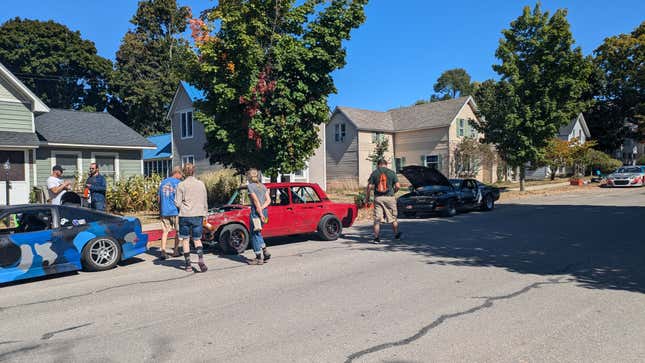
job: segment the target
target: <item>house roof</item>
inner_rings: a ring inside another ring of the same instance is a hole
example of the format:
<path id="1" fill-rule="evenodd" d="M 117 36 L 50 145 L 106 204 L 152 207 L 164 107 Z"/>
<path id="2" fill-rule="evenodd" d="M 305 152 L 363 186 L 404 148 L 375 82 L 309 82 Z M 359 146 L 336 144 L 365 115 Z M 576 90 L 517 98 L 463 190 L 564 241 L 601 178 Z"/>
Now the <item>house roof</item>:
<path id="1" fill-rule="evenodd" d="M 35 133 L 29 132 L 20 132 L 0 131 L 0 147 L 16 147 L 33 148 L 37 148 L 39 144 L 39 140 Z"/>
<path id="2" fill-rule="evenodd" d="M 205 94 L 204 92 L 189 84 L 188 82 L 184 81 L 180 81 L 181 86 L 183 87 L 191 100 L 193 102 L 204 99 L 205 98 Z"/>
<path id="3" fill-rule="evenodd" d="M 155 145 L 108 113 L 104 112 L 88 112 L 56 109 L 52 109 L 49 113 L 40 115 L 35 118 L 35 128 L 40 140 L 47 144 L 63 144 L 71 146 L 99 146 L 113 148 L 144 149 L 156 149 Z"/>
<path id="4" fill-rule="evenodd" d="M 19 93 L 20 93 L 27 98 L 32 102 L 32 112 L 49 112 L 50 110 L 45 103 L 41 100 L 27 87 L 12 73 L 0 62 L 0 75 L 2 75 L 12 83 Z"/>
<path id="5" fill-rule="evenodd" d="M 477 107 L 471 97 L 468 96 L 455 99 L 405 107 L 389 110 L 385 112 L 373 111 L 342 106 L 338 106 L 337 110 L 345 115 L 359 130 L 392 132 L 405 131 L 449 126 L 462 108 L 469 102 L 475 108 Z"/>
<path id="6" fill-rule="evenodd" d="M 563 137 L 568 137 L 574 129 L 576 123 L 579 121 L 584 133 L 587 138 L 591 137 L 589 129 L 585 119 L 582 113 L 579 113 L 577 117 L 572 120 L 569 124 L 560 128 L 558 134 Z"/>
<path id="7" fill-rule="evenodd" d="M 172 144 L 171 133 L 164 134 L 149 137 L 146 139 L 156 145 L 156 149 L 152 150 L 153 149 L 144 150 L 143 155 L 143 160 L 164 159 L 172 157 Z"/>

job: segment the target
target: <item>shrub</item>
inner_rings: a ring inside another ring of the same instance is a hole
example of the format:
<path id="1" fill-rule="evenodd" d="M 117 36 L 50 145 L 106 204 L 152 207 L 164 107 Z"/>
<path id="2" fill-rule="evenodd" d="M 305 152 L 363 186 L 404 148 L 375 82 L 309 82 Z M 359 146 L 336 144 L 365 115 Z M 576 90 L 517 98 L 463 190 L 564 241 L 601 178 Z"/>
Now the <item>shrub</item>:
<path id="1" fill-rule="evenodd" d="M 364 192 L 359 192 L 358 194 L 354 196 L 354 201 L 358 209 L 361 209 L 367 207 L 369 200 L 366 196 Z"/>
<path id="2" fill-rule="evenodd" d="M 645 165 L 645 156 L 642 156 L 637 159 L 637 165 Z"/>
<path id="3" fill-rule="evenodd" d="M 234 192 L 240 185 L 240 177 L 236 175 L 235 170 L 225 169 L 210 172 L 200 175 L 199 179 L 204 182 L 207 192 L 209 206 L 220 205 L 227 203 Z"/>
<path id="4" fill-rule="evenodd" d="M 136 176 L 121 180 L 109 184 L 106 196 L 106 205 L 108 210 L 115 213 L 149 211 L 158 211 L 157 193 L 161 178 L 156 175 L 150 177 Z"/>
<path id="5" fill-rule="evenodd" d="M 584 159 L 584 163 L 588 166 L 593 170 L 599 169 L 604 174 L 610 173 L 614 171 L 618 168 L 622 166 L 622 162 L 619 160 L 611 158 L 610 156 L 600 151 L 594 149 L 590 149 L 586 151 Z"/>

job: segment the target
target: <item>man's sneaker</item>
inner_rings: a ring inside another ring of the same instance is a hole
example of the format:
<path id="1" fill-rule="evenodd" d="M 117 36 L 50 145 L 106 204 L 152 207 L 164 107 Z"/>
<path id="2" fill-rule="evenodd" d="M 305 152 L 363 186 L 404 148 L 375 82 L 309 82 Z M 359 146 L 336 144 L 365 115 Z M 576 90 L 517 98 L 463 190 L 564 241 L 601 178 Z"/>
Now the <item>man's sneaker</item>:
<path id="1" fill-rule="evenodd" d="M 179 257 L 183 255 L 178 251 L 173 251 L 172 255 L 170 256 L 173 257 Z"/>
<path id="2" fill-rule="evenodd" d="M 379 237 L 377 237 L 373 239 L 372 243 L 375 244 L 379 244 L 381 242 Z"/>
<path id="3" fill-rule="evenodd" d="M 400 232 L 396 234 L 395 237 L 396 240 L 400 240 L 402 237 L 402 233 Z"/>
<path id="4" fill-rule="evenodd" d="M 208 269 L 208 268 L 204 262 L 203 261 L 199 261 L 201 262 L 198 262 L 198 266 L 199 266 L 201 272 L 203 273 L 207 271 Z"/>
<path id="5" fill-rule="evenodd" d="M 263 265 L 264 262 L 262 258 L 256 258 L 254 259 L 248 260 L 248 264 L 251 265 Z"/>
<path id="6" fill-rule="evenodd" d="M 159 260 L 166 260 L 168 257 L 167 253 L 165 252 L 167 251 L 162 251 L 160 257 L 159 255 Z"/>

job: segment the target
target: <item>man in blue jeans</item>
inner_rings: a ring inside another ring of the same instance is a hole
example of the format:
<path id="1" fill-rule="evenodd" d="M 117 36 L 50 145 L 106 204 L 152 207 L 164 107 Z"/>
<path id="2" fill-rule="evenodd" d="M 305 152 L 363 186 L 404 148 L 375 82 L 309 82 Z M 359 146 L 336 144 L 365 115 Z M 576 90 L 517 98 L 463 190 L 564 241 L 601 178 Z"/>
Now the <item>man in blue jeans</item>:
<path id="1" fill-rule="evenodd" d="M 104 176 L 99 173 L 99 166 L 95 163 L 91 163 L 89 169 L 89 177 L 86 182 L 86 186 L 89 190 L 90 194 L 89 195 L 91 203 L 90 202 L 90 207 L 97 210 L 105 211 L 105 199 L 107 184 Z"/>
<path id="2" fill-rule="evenodd" d="M 195 169 L 192 163 L 186 163 L 183 169 L 185 180 L 178 184 L 177 190 L 175 196 L 175 204 L 179 211 L 179 238 L 182 242 L 185 261 L 186 263 L 185 268 L 187 272 L 193 272 L 190 257 L 190 246 L 189 241 L 192 236 L 198 257 L 198 262 L 201 272 L 206 272 L 207 268 L 203 258 L 203 248 L 201 240 L 202 236 L 202 222 L 208 211 L 207 202 L 207 195 L 204 183 L 194 177 Z"/>

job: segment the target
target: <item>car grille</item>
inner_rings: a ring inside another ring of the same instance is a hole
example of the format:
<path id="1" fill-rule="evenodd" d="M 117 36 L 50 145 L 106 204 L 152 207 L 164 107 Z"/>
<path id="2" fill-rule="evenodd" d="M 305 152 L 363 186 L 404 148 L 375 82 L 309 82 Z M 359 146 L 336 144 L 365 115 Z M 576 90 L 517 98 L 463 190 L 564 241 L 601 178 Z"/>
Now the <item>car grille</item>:
<path id="1" fill-rule="evenodd" d="M 614 180 L 613 184 L 614 183 L 616 185 L 629 185 L 629 180 Z"/>

